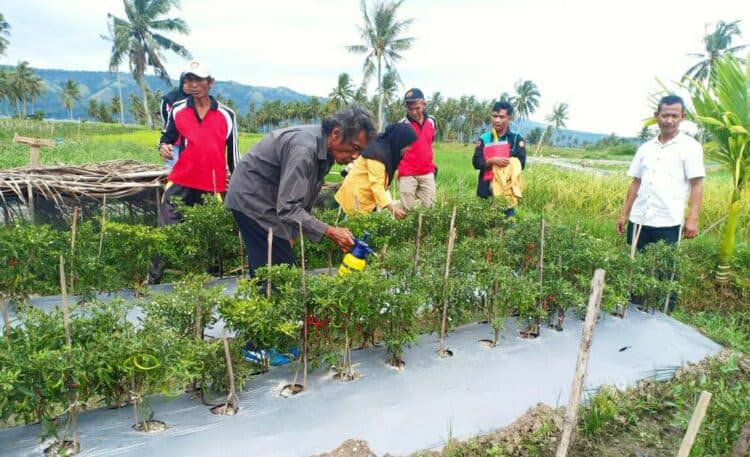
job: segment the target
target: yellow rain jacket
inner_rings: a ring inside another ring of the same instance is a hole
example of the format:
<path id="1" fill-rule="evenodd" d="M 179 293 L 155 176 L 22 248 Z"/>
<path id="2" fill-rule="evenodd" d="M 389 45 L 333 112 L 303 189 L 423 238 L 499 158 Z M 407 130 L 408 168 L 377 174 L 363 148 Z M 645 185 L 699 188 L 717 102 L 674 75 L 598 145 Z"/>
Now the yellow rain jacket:
<path id="1" fill-rule="evenodd" d="M 347 215 L 362 214 L 370 213 L 377 207 L 382 209 L 390 205 L 393 201 L 390 193 L 387 189 L 388 183 L 385 166 L 382 162 L 360 156 L 353 162 L 353 166 L 335 195 L 335 199 Z"/>
<path id="2" fill-rule="evenodd" d="M 517 206 L 519 200 L 522 196 L 524 185 L 522 175 L 522 167 L 518 158 L 514 157 L 510 157 L 508 166 L 503 167 L 493 166 L 493 179 L 490 184 L 493 196 L 498 197 L 504 196 L 508 198 L 510 202 L 509 208 Z"/>

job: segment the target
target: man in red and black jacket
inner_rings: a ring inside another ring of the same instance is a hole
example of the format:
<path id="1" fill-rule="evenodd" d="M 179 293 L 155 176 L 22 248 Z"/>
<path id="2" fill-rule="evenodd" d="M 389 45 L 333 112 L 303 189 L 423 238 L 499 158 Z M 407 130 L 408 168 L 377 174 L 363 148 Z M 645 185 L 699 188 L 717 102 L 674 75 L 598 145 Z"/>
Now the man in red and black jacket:
<path id="1" fill-rule="evenodd" d="M 436 119 L 425 112 L 425 101 L 423 91 L 414 87 L 405 93 L 405 104 L 407 111 L 407 115 L 401 122 L 408 123 L 412 126 L 417 134 L 417 139 L 407 150 L 398 166 L 398 179 L 401 205 L 407 210 L 414 209 L 418 199 L 424 207 L 431 207 L 434 203 L 436 195 L 435 176 L 436 168 L 432 146 L 436 133 Z"/>
<path id="2" fill-rule="evenodd" d="M 179 143 L 180 156 L 168 177 L 161 203 L 158 221 L 159 226 L 177 224 L 182 218 L 175 203 L 175 199 L 180 199 L 187 205 L 201 204 L 205 194 L 214 194 L 220 198 L 226 192 L 228 177 L 239 160 L 239 153 L 237 141 L 237 125 L 235 113 L 229 108 L 215 100 L 209 93 L 215 82 L 210 71 L 201 62 L 193 61 L 183 73 L 189 97 L 173 105 L 166 127 L 161 137 L 159 151 L 163 160 L 172 160 L 173 144 Z M 163 266 L 160 258 L 155 258 L 149 273 L 149 283 L 159 283 Z"/>

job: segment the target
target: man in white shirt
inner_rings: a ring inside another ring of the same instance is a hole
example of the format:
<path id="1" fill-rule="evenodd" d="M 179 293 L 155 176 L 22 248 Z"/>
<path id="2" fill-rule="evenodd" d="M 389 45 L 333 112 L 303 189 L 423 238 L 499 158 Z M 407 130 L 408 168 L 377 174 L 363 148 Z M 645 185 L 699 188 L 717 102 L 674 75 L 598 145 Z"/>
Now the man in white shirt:
<path id="1" fill-rule="evenodd" d="M 643 144 L 638 150 L 630 166 L 628 173 L 633 179 L 628 192 L 623 210 L 616 223 L 617 232 L 621 235 L 625 233 L 627 220 L 627 243 L 632 244 L 633 238 L 637 238 L 637 250 L 643 249 L 648 243 L 664 240 L 669 243 L 678 243 L 681 229 L 685 238 L 694 238 L 698 233 L 698 219 L 703 193 L 703 182 L 705 175 L 702 146 L 695 140 L 678 129 L 685 116 L 684 101 L 677 95 L 669 95 L 661 98 L 655 115 L 660 131 L 657 137 Z M 670 300 L 670 312 L 674 306 L 674 300 Z M 688 201 L 688 211 L 685 217 L 685 205 Z"/>

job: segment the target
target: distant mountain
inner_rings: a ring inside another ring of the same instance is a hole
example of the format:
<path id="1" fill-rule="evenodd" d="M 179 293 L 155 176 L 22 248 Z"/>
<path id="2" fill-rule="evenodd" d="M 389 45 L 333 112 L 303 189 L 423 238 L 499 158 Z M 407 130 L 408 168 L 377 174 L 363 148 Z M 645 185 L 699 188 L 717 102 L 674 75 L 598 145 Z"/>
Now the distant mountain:
<path id="1" fill-rule="evenodd" d="M 611 135 L 604 134 L 565 129 L 559 129 L 553 135 L 553 144 L 557 146 L 581 146 L 587 144 L 592 144 Z M 527 135 L 532 129 L 539 128 L 543 130 L 548 126 L 546 124 L 530 120 L 514 120 L 512 129 L 517 131 L 523 135 Z M 634 137 L 632 140 L 637 141 Z"/>
<path id="2" fill-rule="evenodd" d="M 117 75 L 106 71 L 75 71 L 52 69 L 40 69 L 34 68 L 34 72 L 42 78 L 46 87 L 45 93 L 34 102 L 34 110 L 44 111 L 46 118 L 67 119 L 67 112 L 63 106 L 60 97 L 61 87 L 67 79 L 72 79 L 80 84 L 81 98 L 73 107 L 73 119 L 88 119 L 87 108 L 90 98 L 107 103 L 118 94 Z M 251 100 L 259 106 L 267 101 L 279 100 L 283 102 L 300 101 L 308 101 L 311 97 L 281 86 L 274 88 L 241 84 L 233 81 L 217 81 L 212 91 L 213 95 L 219 94 L 234 101 L 243 115 L 246 111 Z M 122 93 L 125 105 L 126 121 L 133 121 L 129 114 L 128 103 L 130 94 L 134 92 L 140 97 L 140 90 L 132 76 L 128 73 L 120 72 L 119 76 L 122 86 Z M 163 94 L 171 90 L 166 82 L 152 75 L 146 75 L 146 82 L 154 93 L 158 88 Z M 0 106 L 0 113 L 8 112 L 8 102 L 3 102 Z M 13 67 L 1 66 L 8 71 Z M 177 80 L 172 82 L 176 88 Z"/>

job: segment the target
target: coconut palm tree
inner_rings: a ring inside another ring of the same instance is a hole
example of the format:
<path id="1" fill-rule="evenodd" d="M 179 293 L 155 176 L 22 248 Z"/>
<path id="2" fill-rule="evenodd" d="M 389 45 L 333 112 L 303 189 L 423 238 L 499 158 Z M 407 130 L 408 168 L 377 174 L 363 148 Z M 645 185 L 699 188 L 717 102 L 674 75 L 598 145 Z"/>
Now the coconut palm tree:
<path id="1" fill-rule="evenodd" d="M 171 84 L 171 80 L 164 65 L 164 57 L 161 50 L 169 50 L 184 58 L 191 58 L 190 52 L 182 45 L 157 32 L 178 32 L 182 34 L 189 34 L 189 28 L 183 19 L 165 17 L 176 4 L 175 0 L 123 0 L 126 16 L 126 20 L 108 13 L 108 17 L 111 22 L 112 44 L 109 66 L 110 71 L 116 71 L 122 62 L 127 59 L 131 73 L 141 89 L 143 100 L 143 106 L 149 107 L 147 89 L 144 75 L 147 67 L 151 66 L 157 76 Z M 147 125 L 153 127 L 153 119 L 149 109 L 145 113 Z"/>
<path id="2" fill-rule="evenodd" d="M 569 106 L 567 103 L 554 104 L 552 113 L 545 118 L 554 128 L 556 130 L 565 127 L 569 116 L 568 110 Z"/>
<path id="3" fill-rule="evenodd" d="M 40 95 L 44 92 L 44 84 L 42 80 L 30 67 L 28 61 L 18 62 L 18 64 L 15 69 L 8 73 L 6 77 L 6 83 L 8 90 L 8 97 L 10 101 L 16 105 L 17 114 L 24 117 L 28 114 L 27 103 L 32 103 Z"/>
<path id="4" fill-rule="evenodd" d="M 735 245 L 735 236 L 743 191 L 750 180 L 750 69 L 745 62 L 743 70 L 741 60 L 729 54 L 716 58 L 709 75 L 710 80 L 707 86 L 697 79 L 689 79 L 689 86 L 693 93 L 692 98 L 697 123 L 709 133 L 711 141 L 704 146 L 708 158 L 725 165 L 732 176 L 733 188 L 728 212 L 721 243 L 716 277 L 717 283 L 726 284 L 729 280 L 729 276 Z"/>
<path id="5" fill-rule="evenodd" d="M 0 12 L 0 55 L 4 55 L 9 45 L 10 29 L 11 28 L 9 24 L 5 19 L 3 14 Z"/>
<path id="6" fill-rule="evenodd" d="M 739 27 L 739 20 L 727 23 L 723 21 L 718 22 L 714 31 L 705 35 L 703 39 L 705 47 L 705 53 L 692 53 L 687 55 L 701 59 L 700 61 L 689 68 L 683 76 L 683 81 L 691 78 L 700 81 L 704 81 L 708 80 L 717 59 L 723 55 L 728 54 L 732 54 L 748 46 L 747 45 L 731 46 L 733 40 L 735 36 L 739 37 L 741 33 Z"/>
<path id="7" fill-rule="evenodd" d="M 539 104 L 540 91 L 534 82 L 530 80 L 519 80 L 515 85 L 516 96 L 515 97 L 515 108 L 517 113 L 517 117 L 521 119 L 528 119 L 529 115 L 535 111 Z"/>
<path id="8" fill-rule="evenodd" d="M 329 94 L 328 107 L 329 112 L 335 112 L 350 103 L 354 97 L 354 90 L 351 84 L 350 76 L 346 73 L 341 73 L 338 77 L 337 84 Z"/>
<path id="9" fill-rule="evenodd" d="M 361 55 L 366 55 L 363 67 L 365 84 L 374 73 L 377 77 L 378 95 L 378 118 L 380 130 L 384 129 L 384 101 L 383 80 L 384 70 L 392 71 L 397 82 L 400 79 L 396 70 L 395 65 L 402 57 L 401 53 L 409 49 L 415 38 L 402 36 L 412 23 L 412 19 L 398 20 L 397 13 L 404 0 L 392 1 L 376 0 L 369 13 L 365 0 L 361 0 L 361 10 L 365 25 L 358 27 L 364 44 L 347 46 L 347 51 Z"/>
<path id="10" fill-rule="evenodd" d="M 76 101 L 80 100 L 81 96 L 79 84 L 75 81 L 71 79 L 69 79 L 63 84 L 60 96 L 63 104 L 68 111 L 69 119 L 72 120 L 72 107 Z"/>

